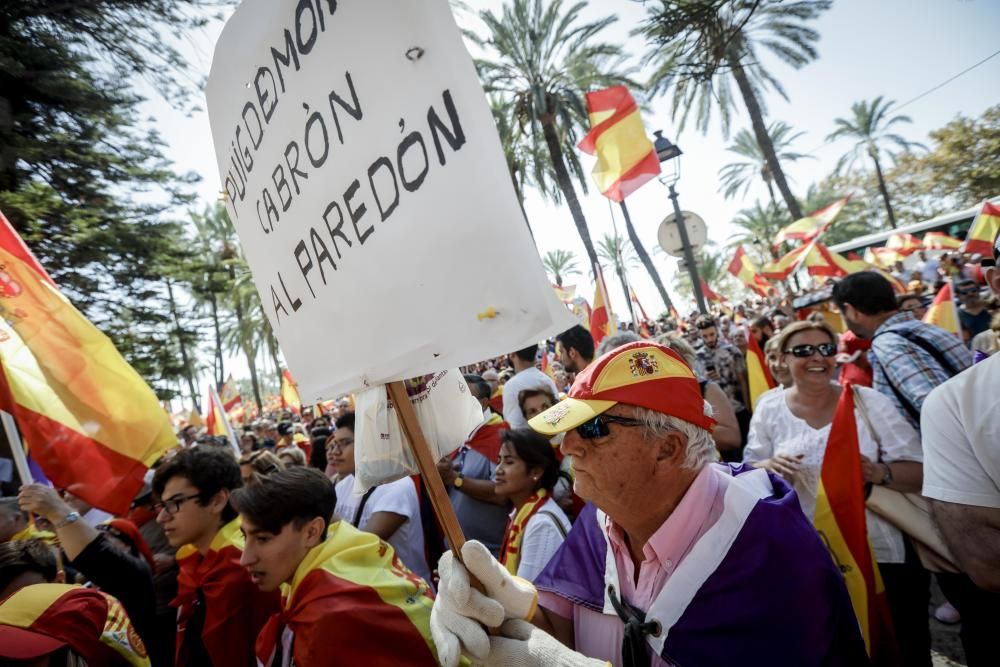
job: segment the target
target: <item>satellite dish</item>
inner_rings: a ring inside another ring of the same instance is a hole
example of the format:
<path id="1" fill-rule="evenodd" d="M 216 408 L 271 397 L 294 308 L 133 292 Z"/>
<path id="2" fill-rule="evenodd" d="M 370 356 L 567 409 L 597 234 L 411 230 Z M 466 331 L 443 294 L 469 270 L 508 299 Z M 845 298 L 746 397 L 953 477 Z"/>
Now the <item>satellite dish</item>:
<path id="1" fill-rule="evenodd" d="M 680 233 L 675 218 L 675 214 L 669 214 L 661 223 L 658 230 L 658 239 L 660 247 L 671 256 L 678 257 L 683 257 L 683 246 Z M 698 215 L 688 211 L 681 211 L 692 251 L 699 251 L 707 241 L 707 226 L 703 219 Z"/>

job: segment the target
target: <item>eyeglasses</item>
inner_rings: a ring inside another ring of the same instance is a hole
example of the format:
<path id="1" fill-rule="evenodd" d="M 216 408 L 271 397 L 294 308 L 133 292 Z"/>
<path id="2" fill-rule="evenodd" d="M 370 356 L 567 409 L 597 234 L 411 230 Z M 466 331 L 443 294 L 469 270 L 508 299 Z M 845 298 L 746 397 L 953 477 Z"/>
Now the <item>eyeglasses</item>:
<path id="1" fill-rule="evenodd" d="M 608 436 L 610 432 L 607 425 L 613 423 L 628 427 L 642 426 L 644 423 L 638 420 L 610 415 L 602 414 L 595 417 L 577 427 L 576 431 L 581 438 L 586 439 L 593 439 Z"/>
<path id="2" fill-rule="evenodd" d="M 980 291 L 975 288 L 970 288 L 966 289 L 960 289 L 956 292 L 961 296 L 966 296 L 976 294 Z"/>
<path id="3" fill-rule="evenodd" d="M 354 438 L 346 438 L 338 442 L 335 440 L 331 441 L 327 448 L 330 450 L 333 450 L 338 448 L 342 449 L 354 443 Z"/>
<path id="4" fill-rule="evenodd" d="M 155 504 L 152 507 L 153 511 L 157 514 L 164 510 L 170 515 L 174 515 L 179 512 L 182 504 L 189 500 L 195 499 L 200 497 L 200 494 L 193 494 L 189 496 L 174 497 Z"/>
<path id="5" fill-rule="evenodd" d="M 837 346 L 831 343 L 825 343 L 817 345 L 805 344 L 794 346 L 784 352 L 787 354 L 791 354 L 795 357 L 800 358 L 807 358 L 812 357 L 817 351 L 823 357 L 834 357 L 837 353 Z"/>

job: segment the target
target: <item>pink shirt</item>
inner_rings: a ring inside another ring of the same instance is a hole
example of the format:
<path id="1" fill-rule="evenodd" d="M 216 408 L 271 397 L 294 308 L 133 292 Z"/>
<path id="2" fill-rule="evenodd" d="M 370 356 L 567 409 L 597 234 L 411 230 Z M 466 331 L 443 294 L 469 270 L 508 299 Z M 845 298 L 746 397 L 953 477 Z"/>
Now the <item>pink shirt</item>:
<path id="1" fill-rule="evenodd" d="M 619 576 L 619 590 L 626 601 L 640 609 L 648 609 L 671 575 L 696 542 L 715 524 L 722 512 L 728 473 L 717 471 L 710 463 L 700 471 L 677 507 L 643 547 L 643 561 L 639 564 L 638 576 L 621 528 L 607 517 L 607 533 Z M 573 620 L 577 650 L 590 657 L 608 660 L 618 667 L 621 662 L 621 644 L 623 637 L 623 625 L 616 615 L 604 614 L 572 603 L 562 597 L 542 591 L 539 598 L 540 605 L 565 618 Z M 655 667 L 667 664 L 656 655 L 650 663 Z"/>

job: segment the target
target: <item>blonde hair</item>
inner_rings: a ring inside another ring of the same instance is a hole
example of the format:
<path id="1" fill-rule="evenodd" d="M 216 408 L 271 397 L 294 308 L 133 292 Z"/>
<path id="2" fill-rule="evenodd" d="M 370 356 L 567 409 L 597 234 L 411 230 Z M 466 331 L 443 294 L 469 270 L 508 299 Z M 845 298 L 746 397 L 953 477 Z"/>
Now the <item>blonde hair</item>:
<path id="1" fill-rule="evenodd" d="M 777 345 L 780 353 L 784 353 L 787 348 L 787 344 L 790 339 L 797 334 L 807 331 L 815 330 L 820 331 L 828 335 L 835 346 L 838 342 L 838 335 L 826 321 L 805 320 L 793 323 L 782 329 L 777 339 Z"/>
<path id="2" fill-rule="evenodd" d="M 694 348 L 678 334 L 674 332 L 669 332 L 656 338 L 656 341 L 674 351 L 682 357 L 689 367 L 693 369 L 696 367 L 696 354 Z"/>

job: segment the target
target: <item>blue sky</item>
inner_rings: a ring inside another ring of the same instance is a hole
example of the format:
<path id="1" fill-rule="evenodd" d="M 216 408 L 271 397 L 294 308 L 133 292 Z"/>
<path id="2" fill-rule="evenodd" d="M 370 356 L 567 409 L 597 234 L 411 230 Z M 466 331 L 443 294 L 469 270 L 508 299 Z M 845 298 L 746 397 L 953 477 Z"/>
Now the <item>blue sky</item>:
<path id="1" fill-rule="evenodd" d="M 782 120 L 805 134 L 794 147 L 817 158 L 801 161 L 786 168 L 797 195 L 829 172 L 848 145 L 844 143 L 825 144 L 824 137 L 832 130 L 834 117 L 848 115 L 851 103 L 881 95 L 902 104 L 997 50 L 995 35 L 1000 23 L 1000 3 L 993 0 L 838 0 L 814 25 L 821 35 L 818 60 L 798 71 L 768 58 L 764 62 L 782 83 L 790 99 L 787 103 L 776 94 L 768 96 L 769 120 Z M 746 199 L 725 201 L 718 191 L 718 169 L 731 160 L 718 125 L 711 126 L 706 136 L 689 127 L 679 134 L 670 119 L 667 99 L 657 99 L 645 119 L 649 131 L 660 129 L 684 149 L 681 179 L 677 186 L 682 208 L 698 213 L 709 225 L 709 237 L 722 246 L 733 231 L 729 223 L 738 210 L 768 196 L 763 184 L 749 192 Z M 903 136 L 929 144 L 928 133 L 958 115 L 977 116 L 1000 98 L 1000 60 L 998 56 L 964 76 L 905 108 L 914 123 L 900 127 Z M 220 187 L 207 116 L 203 111 L 187 117 L 153 97 L 145 106 L 167 144 L 167 153 L 180 171 L 194 171 L 203 177 L 198 189 L 203 205 L 215 200 Z M 540 252 L 563 247 L 586 257 L 567 209 L 544 203 L 535 193 L 528 193 L 526 207 Z M 653 180 L 628 199 L 629 209 L 642 241 L 650 252 L 656 244 L 656 229 L 670 207 L 665 187 Z M 608 40 L 619 41 L 636 58 L 645 50 L 640 39 L 627 36 L 643 15 L 642 4 L 626 0 L 592 0 L 584 16 L 618 15 L 620 21 L 608 30 Z M 205 75 L 208 71 L 215 40 L 222 26 L 216 24 L 180 47 Z M 598 238 L 612 226 L 607 200 L 592 190 L 582 201 L 593 239 Z M 641 266 L 628 275 L 649 314 L 661 311 L 661 301 Z M 676 261 L 658 253 L 653 258 L 670 291 Z M 611 301 L 617 313 L 628 313 L 620 287 L 608 276 Z M 466 0 L 471 9 L 500 9 L 500 0 Z M 579 284 L 579 293 L 590 300 L 594 289 L 584 278 L 575 276 L 567 282 Z M 741 104 L 734 119 L 733 132 L 750 125 Z"/>

